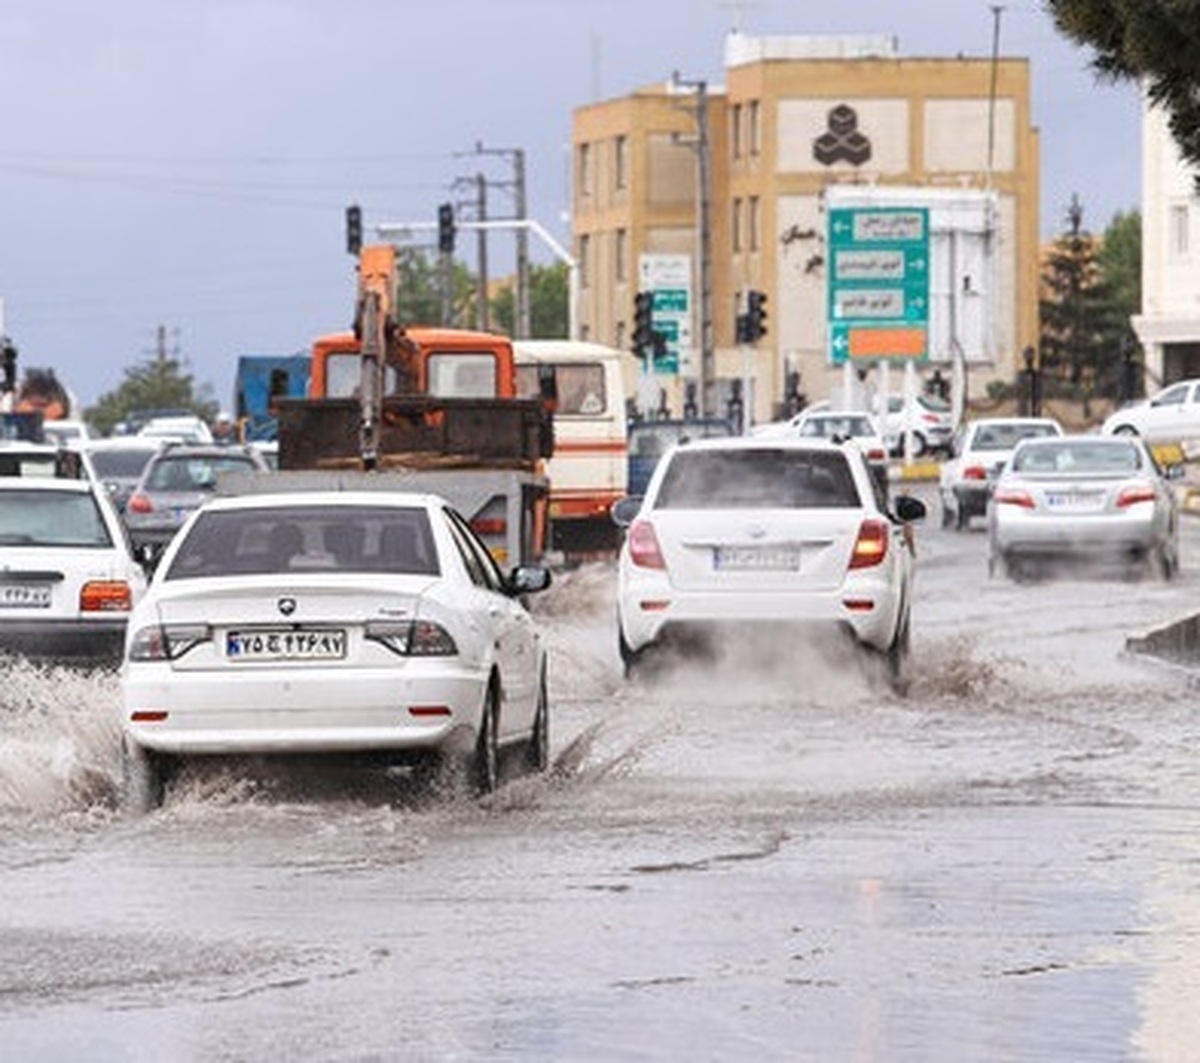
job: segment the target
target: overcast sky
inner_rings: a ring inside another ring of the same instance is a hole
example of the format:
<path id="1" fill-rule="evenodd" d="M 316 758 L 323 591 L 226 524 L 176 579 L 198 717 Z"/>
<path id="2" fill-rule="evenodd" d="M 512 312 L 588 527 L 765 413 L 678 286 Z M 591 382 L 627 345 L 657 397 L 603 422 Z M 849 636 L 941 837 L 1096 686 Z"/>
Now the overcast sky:
<path id="1" fill-rule="evenodd" d="M 361 202 L 367 222 L 431 220 L 457 180 L 481 172 L 499 182 L 512 178 L 507 155 L 474 156 L 475 147 L 525 150 L 530 214 L 566 245 L 571 109 L 679 74 L 721 85 L 724 37 L 737 19 L 747 35 L 862 33 L 895 35 L 904 56 L 990 55 L 993 7 L 983 0 L 840 0 L 836 5 L 767 0 L 391 0 L 6 0 L 0 8 L 0 280 L 5 329 L 18 345 L 22 366 L 52 366 L 85 405 L 119 385 L 125 370 L 153 353 L 157 328 L 222 405 L 230 404 L 237 355 L 303 351 L 313 335 L 347 326 L 353 300 L 353 262 L 344 252 L 344 206 Z M 1038 0 L 1012 0 L 1000 14 L 1000 51 L 1032 60 L 1034 121 L 1041 131 L 1042 234 L 1057 230 L 1072 193 L 1080 194 L 1088 227 L 1101 231 L 1115 212 L 1139 206 L 1139 106 L 1134 88 L 1097 85 L 1082 53 L 1059 38 Z M 493 275 L 512 269 L 511 240 L 496 237 L 491 248 Z M 493 190 L 492 211 L 511 212 L 504 190 Z"/>

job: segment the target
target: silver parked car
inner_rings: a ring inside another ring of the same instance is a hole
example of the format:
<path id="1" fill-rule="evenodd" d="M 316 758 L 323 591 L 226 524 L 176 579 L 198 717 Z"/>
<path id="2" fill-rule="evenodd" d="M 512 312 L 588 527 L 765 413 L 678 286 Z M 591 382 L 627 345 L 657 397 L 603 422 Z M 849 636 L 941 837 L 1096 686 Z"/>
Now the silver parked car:
<path id="1" fill-rule="evenodd" d="M 1024 440 L 1017 446 L 997 481 L 988 513 L 989 573 L 1005 571 L 1015 579 L 1024 579 L 1054 564 L 1070 563 L 1090 567 L 1101 563 L 1154 569 L 1165 579 L 1172 579 L 1179 565 L 1177 506 L 1172 486 L 1143 441 L 1135 437 L 1068 436 Z"/>

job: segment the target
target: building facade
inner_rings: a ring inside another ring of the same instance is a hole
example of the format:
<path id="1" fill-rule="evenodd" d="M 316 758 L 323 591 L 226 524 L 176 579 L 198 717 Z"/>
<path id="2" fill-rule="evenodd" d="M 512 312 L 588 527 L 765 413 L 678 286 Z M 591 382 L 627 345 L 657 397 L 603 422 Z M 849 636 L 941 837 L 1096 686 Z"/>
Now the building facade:
<path id="1" fill-rule="evenodd" d="M 1196 171 L 1183 161 L 1168 128 L 1166 114 L 1143 102 L 1142 277 L 1142 312 L 1131 321 L 1143 346 L 1149 388 L 1200 375 L 1200 238 L 1197 222 L 1200 212 Z"/>
<path id="2" fill-rule="evenodd" d="M 907 357 L 928 373 L 963 362 L 971 394 L 981 394 L 990 379 L 1012 380 L 1022 350 L 1037 343 L 1038 136 L 1030 121 L 1030 76 L 1025 59 L 902 59 L 892 38 L 753 38 L 733 33 L 726 42 L 725 86 L 706 89 L 708 176 L 700 181 L 696 88 L 667 84 L 575 110 L 573 125 L 574 159 L 573 230 L 582 279 L 578 312 L 583 337 L 627 348 L 642 256 L 664 254 L 692 256 L 690 344 L 654 378 L 675 414 L 686 400 L 688 384 L 706 369 L 702 346 L 708 336 L 714 400 L 721 408 L 740 390 L 749 390 L 753 421 L 777 417 L 796 383 L 809 399 L 825 398 L 838 384 L 842 372 L 831 353 L 826 201 L 832 185 L 903 203 L 903 189 L 933 190 L 938 204 L 987 193 L 986 270 L 973 270 L 966 254 L 953 278 L 930 278 L 935 302 L 939 283 L 965 321 L 974 296 L 993 308 L 978 319 L 989 323 L 985 343 L 948 345 L 931 316 L 929 345 L 922 355 L 884 356 L 890 366 Z M 767 335 L 751 348 L 739 344 L 735 324 L 751 289 L 767 294 Z M 955 225 L 971 211 L 930 211 L 931 224 Z M 707 192 L 707 226 L 701 225 L 702 192 Z M 880 364 L 877 357 L 856 366 L 867 373 Z M 708 270 L 701 269 L 703 244 L 709 247 Z"/>

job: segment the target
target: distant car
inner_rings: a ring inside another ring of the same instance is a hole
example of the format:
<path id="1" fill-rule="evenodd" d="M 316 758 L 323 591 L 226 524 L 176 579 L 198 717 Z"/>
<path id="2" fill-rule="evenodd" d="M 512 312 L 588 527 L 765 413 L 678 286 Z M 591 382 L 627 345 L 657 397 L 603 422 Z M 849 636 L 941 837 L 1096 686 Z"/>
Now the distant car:
<path id="1" fill-rule="evenodd" d="M 1018 445 L 997 481 L 989 513 L 989 572 L 1024 579 L 1055 563 L 1089 566 L 1112 563 L 1157 571 L 1165 580 L 1175 577 L 1179 564 L 1177 505 L 1173 488 L 1141 439 L 1094 436 L 1028 439 Z"/>
<path id="2" fill-rule="evenodd" d="M 1170 385 L 1146 401 L 1132 404 L 1118 409 L 1103 422 L 1102 429 L 1103 434 L 1138 435 L 1152 443 L 1177 442 L 1191 438 L 1200 438 L 1200 378 L 1179 381 Z"/>
<path id="3" fill-rule="evenodd" d="M 43 435 L 47 442 L 60 445 L 65 445 L 85 443 L 91 438 L 91 433 L 86 423 L 79 420 L 57 419 L 51 419 L 43 421 Z"/>
<path id="4" fill-rule="evenodd" d="M 964 530 L 971 518 L 984 516 L 994 482 L 1017 444 L 1023 439 L 1063 435 L 1063 429 L 1057 421 L 1049 418 L 1015 418 L 985 418 L 964 423 L 959 429 L 951 445 L 949 457 L 941 464 L 939 471 L 939 492 L 941 504 L 942 526 Z"/>
<path id="5" fill-rule="evenodd" d="M 145 423 L 137 432 L 138 437 L 147 437 L 193 444 L 206 444 L 214 442 L 212 431 L 206 422 L 198 416 L 180 416 L 156 417 Z"/>
<path id="6" fill-rule="evenodd" d="M 118 662 L 129 614 L 141 597 L 146 585 L 144 572 L 132 554 L 120 521 L 102 486 L 89 479 L 39 476 L 23 478 L 0 477 L 0 647 L 35 657 L 88 659 Z"/>
<path id="7" fill-rule="evenodd" d="M 219 476 L 232 473 L 270 470 L 261 453 L 251 447 L 216 444 L 202 445 L 167 444 L 151 457 L 125 507 L 123 518 L 135 548 L 161 548 L 173 538 L 188 516 L 214 495 Z"/>
<path id="8" fill-rule="evenodd" d="M 827 440 L 752 436 L 698 441 L 672 450 L 658 467 L 639 507 L 632 498 L 615 506 L 614 518 L 629 526 L 618 559 L 618 649 L 628 676 L 664 652 L 714 654 L 731 634 L 752 640 L 759 636 L 801 638 L 810 630 L 847 632 L 884 662 L 887 677 L 896 689 L 903 689 L 912 601 L 913 560 L 909 522 L 922 518 L 926 509 L 918 499 L 899 497 L 892 515 L 881 504 L 860 448 Z"/>
<path id="9" fill-rule="evenodd" d="M 83 445 L 97 476 L 107 489 L 119 512 L 123 512 L 128 499 L 133 492 L 148 462 L 163 447 L 163 442 L 157 439 L 132 436 L 116 436 L 107 438 L 90 440 Z"/>
<path id="10" fill-rule="evenodd" d="M 882 503 L 886 500 L 888 488 L 888 454 L 884 439 L 875 421 L 869 414 L 852 411 L 823 410 L 819 411 L 803 411 L 793 419 L 794 430 L 800 438 L 822 438 L 838 440 L 852 439 L 862 450 L 870 468 Z"/>
<path id="11" fill-rule="evenodd" d="M 891 394 L 888 398 L 886 415 L 880 418 L 885 439 L 890 453 L 894 456 L 903 455 L 906 432 L 911 434 L 913 455 L 918 456 L 946 450 L 952 441 L 955 428 L 951 407 L 941 399 L 926 395 L 917 395 L 907 404 L 903 395 Z"/>
<path id="12" fill-rule="evenodd" d="M 628 467 L 627 490 L 629 495 L 640 495 L 644 493 L 655 468 L 663 455 L 678 443 L 707 438 L 720 438 L 733 436 L 736 430 L 729 420 L 720 417 L 682 420 L 646 420 L 633 423 L 628 428 Z"/>
<path id="13" fill-rule="evenodd" d="M 21 478 L 82 479 L 97 480 L 96 473 L 88 455 L 80 450 L 51 443 L 37 443 L 20 440 L 2 440 L 0 444 L 0 478 L 16 477 Z"/>
<path id="14" fill-rule="evenodd" d="M 168 549 L 130 626 L 122 683 L 127 800 L 142 810 L 159 803 L 173 766 L 182 758 L 228 755 L 354 754 L 383 764 L 463 760 L 480 792 L 496 788 L 500 747 L 523 744 L 528 768 L 544 771 L 549 757 L 546 651 L 522 597 L 549 586 L 549 570 L 527 565 L 504 575 L 466 521 L 436 496 L 378 491 L 313 492 L 219 498 L 195 514 Z"/>

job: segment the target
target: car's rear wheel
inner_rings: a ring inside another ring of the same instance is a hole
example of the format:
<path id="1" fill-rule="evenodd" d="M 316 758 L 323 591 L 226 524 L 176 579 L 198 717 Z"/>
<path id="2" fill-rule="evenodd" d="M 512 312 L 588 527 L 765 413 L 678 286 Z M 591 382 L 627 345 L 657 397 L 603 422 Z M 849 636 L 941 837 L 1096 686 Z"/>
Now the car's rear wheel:
<path id="1" fill-rule="evenodd" d="M 489 794 L 497 789 L 499 782 L 499 743 L 498 730 L 499 700 L 497 684 L 493 681 L 489 684 L 482 711 L 479 731 L 470 767 L 471 780 L 474 790 L 480 794 Z"/>
<path id="2" fill-rule="evenodd" d="M 902 619 L 892 643 L 884 654 L 885 678 L 891 690 L 899 696 L 907 696 L 909 685 L 908 666 L 911 648 L 910 627 L 910 611 L 906 605 Z"/>
<path id="3" fill-rule="evenodd" d="M 645 650 L 635 650 L 630 647 L 620 629 L 620 623 L 618 618 L 618 650 L 622 665 L 623 674 L 626 679 L 634 679 L 642 669 L 645 655 Z"/>
<path id="4" fill-rule="evenodd" d="M 123 777 L 122 805 L 131 813 L 142 816 L 162 806 L 169 773 L 169 763 L 164 756 L 141 746 L 126 737 L 123 741 L 122 770 Z"/>
<path id="5" fill-rule="evenodd" d="M 542 673 L 539 683 L 538 699 L 533 728 L 526 750 L 526 767 L 530 772 L 541 773 L 548 769 L 550 761 L 549 730 L 549 704 L 545 672 Z"/>
<path id="6" fill-rule="evenodd" d="M 1170 547 L 1164 544 L 1156 550 L 1154 556 L 1155 568 L 1160 578 L 1165 582 L 1171 582 L 1178 573 L 1178 559 Z"/>
<path id="7" fill-rule="evenodd" d="M 1120 436 L 1134 437 L 1138 435 L 1136 428 L 1128 424 L 1122 424 L 1117 426 L 1113 429 L 1112 434 Z"/>

